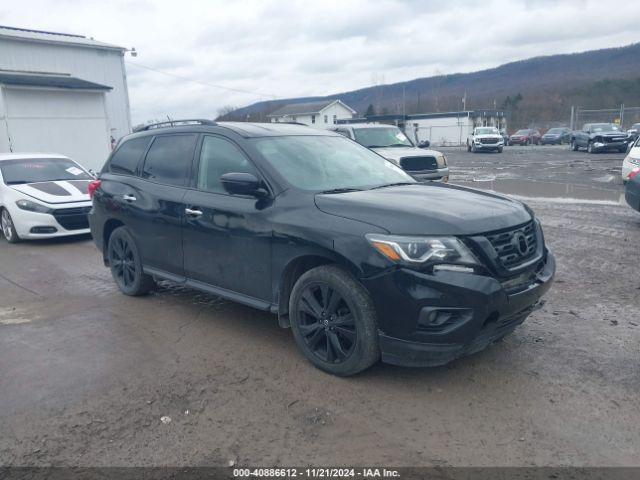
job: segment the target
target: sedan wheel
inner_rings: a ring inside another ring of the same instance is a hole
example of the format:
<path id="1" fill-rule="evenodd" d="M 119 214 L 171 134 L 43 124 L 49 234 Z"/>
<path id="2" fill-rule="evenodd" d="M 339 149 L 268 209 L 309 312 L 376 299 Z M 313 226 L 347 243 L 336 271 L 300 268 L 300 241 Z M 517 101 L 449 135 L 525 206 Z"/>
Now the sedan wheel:
<path id="1" fill-rule="evenodd" d="M 375 310 L 368 292 L 350 274 L 336 266 L 321 266 L 308 271 L 297 280 L 291 295 L 289 309 L 291 324 L 296 342 L 309 361 L 322 370 L 341 376 L 353 375 L 371 366 L 379 357 L 378 334 Z"/>
<path id="2" fill-rule="evenodd" d="M 0 216 L 0 223 L 4 237 L 10 243 L 17 243 L 20 239 L 18 235 L 11 217 L 7 209 L 2 209 L 2 212 Z"/>
<path id="3" fill-rule="evenodd" d="M 593 147 L 592 142 L 589 142 L 587 148 L 587 152 L 591 154 L 595 152 L 594 151 Z"/>

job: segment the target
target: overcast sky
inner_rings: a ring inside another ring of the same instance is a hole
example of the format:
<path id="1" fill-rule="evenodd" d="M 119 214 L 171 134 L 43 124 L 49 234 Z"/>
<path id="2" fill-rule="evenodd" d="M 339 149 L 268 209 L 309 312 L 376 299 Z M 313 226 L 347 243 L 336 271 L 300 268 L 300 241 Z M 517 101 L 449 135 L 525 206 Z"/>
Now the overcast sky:
<path id="1" fill-rule="evenodd" d="M 390 83 L 441 74 L 474 71 L 533 56 L 573 52 L 624 45 L 640 41 L 640 11 L 635 1 L 616 1 L 613 9 L 605 8 L 603 0 L 550 1 L 364 0 L 226 0 L 157 0 L 23 0 L 0 2 L 0 24 L 80 34 L 126 47 L 135 47 L 139 54 L 137 58 L 126 57 L 133 122 L 166 117 L 214 117 L 224 105 L 242 106 L 264 99 L 330 94 L 382 83 Z M 176 76 L 151 71 L 141 66 L 151 67 Z M 212 85 L 190 82 L 174 76 L 184 77 Z M 243 91 L 223 90 L 215 85 Z"/>

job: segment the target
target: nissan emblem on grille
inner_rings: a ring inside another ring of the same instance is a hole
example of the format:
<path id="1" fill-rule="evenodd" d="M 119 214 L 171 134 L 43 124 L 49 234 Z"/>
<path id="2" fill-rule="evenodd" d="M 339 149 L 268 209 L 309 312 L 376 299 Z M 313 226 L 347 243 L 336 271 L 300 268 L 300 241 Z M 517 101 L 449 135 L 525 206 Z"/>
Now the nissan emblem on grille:
<path id="1" fill-rule="evenodd" d="M 514 246 L 521 256 L 525 256 L 528 251 L 529 245 L 526 236 L 521 231 L 517 231 L 514 235 L 512 239 Z"/>

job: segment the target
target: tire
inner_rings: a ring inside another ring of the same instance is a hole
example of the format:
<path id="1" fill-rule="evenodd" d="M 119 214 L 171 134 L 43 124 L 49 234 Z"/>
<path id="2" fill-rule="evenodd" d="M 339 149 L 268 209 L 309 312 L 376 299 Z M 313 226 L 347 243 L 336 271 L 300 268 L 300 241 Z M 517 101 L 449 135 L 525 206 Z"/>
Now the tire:
<path id="1" fill-rule="evenodd" d="M 289 302 L 289 313 L 293 334 L 296 342 L 307 359 L 319 369 L 338 376 L 350 376 L 365 370 L 378 361 L 380 356 L 376 313 L 370 296 L 366 289 L 346 271 L 333 265 L 315 267 L 303 274 L 294 285 Z"/>
<path id="2" fill-rule="evenodd" d="M 468 143 L 467 145 L 467 151 L 470 152 L 471 152 L 471 147 Z"/>
<path id="3" fill-rule="evenodd" d="M 572 140 L 570 146 L 571 144 L 571 149 L 574 151 L 578 151 L 579 147 L 575 140 Z"/>
<path id="4" fill-rule="evenodd" d="M 530 140 L 526 140 L 524 143 L 524 146 L 529 146 L 530 144 Z"/>
<path id="5" fill-rule="evenodd" d="M 13 221 L 9 212 L 5 207 L 0 210 L 0 224 L 2 231 L 4 237 L 8 243 L 14 244 L 20 242 L 20 238 L 15 228 Z"/>
<path id="6" fill-rule="evenodd" d="M 499 147 L 497 150 L 497 153 L 502 153 L 503 151 L 503 147 Z"/>
<path id="7" fill-rule="evenodd" d="M 138 296 L 146 294 L 155 287 L 155 282 L 151 276 L 144 273 L 139 253 L 132 236 L 126 227 L 119 227 L 112 232 L 108 241 L 107 252 L 107 256 L 112 275 L 121 292 L 130 296 Z"/>
<path id="8" fill-rule="evenodd" d="M 592 142 L 588 142 L 587 149 L 587 153 L 591 154 L 595 153 Z"/>
<path id="9" fill-rule="evenodd" d="M 471 152 L 473 153 L 477 153 L 477 150 L 475 144 L 472 144 L 471 148 Z"/>

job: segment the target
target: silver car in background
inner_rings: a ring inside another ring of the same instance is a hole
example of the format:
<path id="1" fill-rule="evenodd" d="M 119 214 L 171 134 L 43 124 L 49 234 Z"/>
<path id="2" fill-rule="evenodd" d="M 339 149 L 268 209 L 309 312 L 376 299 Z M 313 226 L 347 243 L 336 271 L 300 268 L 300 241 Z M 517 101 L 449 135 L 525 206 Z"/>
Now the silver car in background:
<path id="1" fill-rule="evenodd" d="M 447 182 L 449 178 L 449 170 L 445 155 L 439 151 L 428 149 L 428 141 L 420 147 L 414 145 L 409 139 L 397 126 L 381 124 L 368 123 L 364 124 L 347 124 L 336 126 L 332 130 L 345 136 L 370 149 L 399 166 L 417 180 L 422 181 L 442 181 Z"/>

